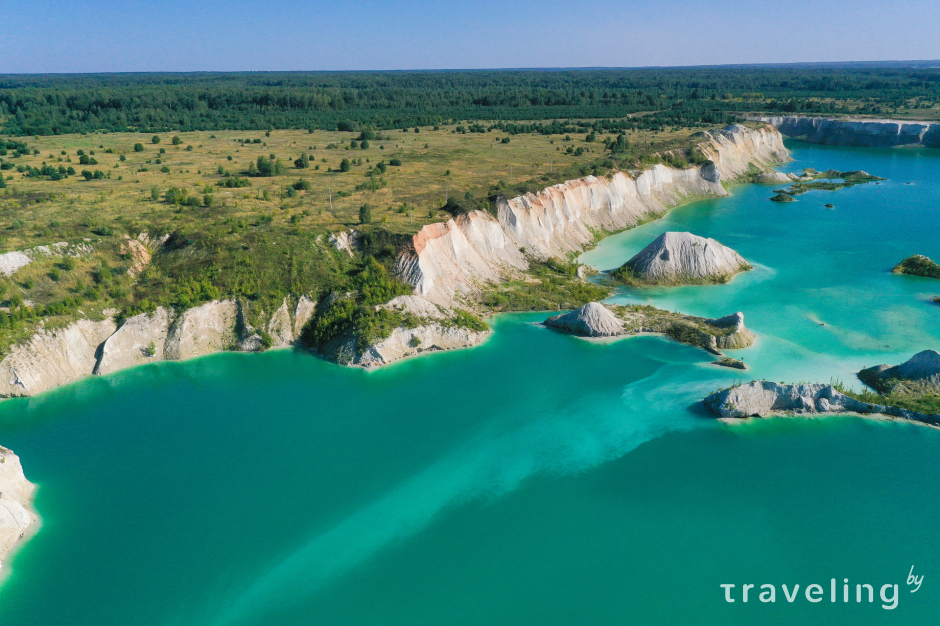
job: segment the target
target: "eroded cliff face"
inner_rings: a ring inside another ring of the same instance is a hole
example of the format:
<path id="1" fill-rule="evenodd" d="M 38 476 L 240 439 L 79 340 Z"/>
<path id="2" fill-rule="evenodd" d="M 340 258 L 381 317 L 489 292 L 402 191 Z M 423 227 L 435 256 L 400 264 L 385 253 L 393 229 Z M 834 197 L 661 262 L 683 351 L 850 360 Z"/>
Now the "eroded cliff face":
<path id="1" fill-rule="evenodd" d="M 107 374 L 121 369 L 159 360 L 181 360 L 229 349 L 254 350 L 261 349 L 260 335 L 244 322 L 244 315 L 240 304 L 233 299 L 206 303 L 180 313 L 161 307 L 151 313 L 142 314 L 126 319 L 119 327 L 113 318 L 100 321 L 80 320 L 62 329 L 38 331 L 26 342 L 13 347 L 0 363 L 0 397 L 30 396 L 93 374 Z M 262 326 L 272 339 L 271 347 L 287 346 L 297 342 L 303 327 L 314 313 L 316 303 L 302 295 L 293 306 L 287 298 Z"/>
<path id="2" fill-rule="evenodd" d="M 921 145 L 934 148 L 940 148 L 940 123 L 895 120 L 837 119 L 818 117 L 784 116 L 754 118 L 772 125 L 789 137 L 798 137 L 812 143 L 837 146 L 882 147 L 891 147 L 905 145 Z"/>
<path id="3" fill-rule="evenodd" d="M 19 458 L 10 450 L 0 446 L 0 565 L 15 546 L 31 532 L 38 520 L 31 506 L 35 485 L 26 480 Z"/>
<path id="4" fill-rule="evenodd" d="M 415 323 L 396 327 L 386 338 L 371 343 L 362 349 L 359 334 L 344 335 L 324 346 L 320 353 L 326 358 L 339 364 L 370 369 L 423 353 L 472 347 L 478 345 L 492 334 L 490 330 L 476 330 L 456 324 L 454 318 L 455 312 L 444 307 L 440 307 L 419 296 L 406 295 L 397 297 L 380 307 L 410 316 Z"/>
<path id="5" fill-rule="evenodd" d="M 0 362 L 0 396 L 9 397 L 33 395 L 42 391 L 77 380 L 92 373 L 96 367 L 98 347 L 118 328 L 112 318 L 100 321 L 79 320 L 64 328 L 53 330 L 42 330 L 33 335 L 27 342 L 12 347 L 9 354 Z"/>
<path id="6" fill-rule="evenodd" d="M 633 226 L 687 200 L 702 197 L 719 197 L 728 195 L 721 182 L 734 182 L 756 167 L 764 169 L 790 158 L 779 133 L 771 125 L 753 129 L 737 125 L 704 134 L 699 148 L 711 161 L 702 166 L 679 170 L 660 165 L 632 174 L 618 172 L 609 177 L 588 177 L 549 187 L 538 193 L 497 201 L 497 217 L 478 210 L 445 222 L 427 225 L 413 238 L 412 246 L 399 256 L 397 270 L 400 277 L 415 288 L 416 293 L 437 304 L 451 307 L 461 296 L 478 292 L 483 285 L 506 279 L 527 268 L 526 254 L 538 258 L 563 257 L 582 251 L 595 240 L 595 233 L 615 231 Z"/>

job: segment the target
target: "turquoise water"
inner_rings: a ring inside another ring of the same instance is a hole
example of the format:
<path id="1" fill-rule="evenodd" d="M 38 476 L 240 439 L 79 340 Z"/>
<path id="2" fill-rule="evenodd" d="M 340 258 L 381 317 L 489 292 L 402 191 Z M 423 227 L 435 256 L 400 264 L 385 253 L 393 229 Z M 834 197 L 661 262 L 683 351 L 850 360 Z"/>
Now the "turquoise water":
<path id="1" fill-rule="evenodd" d="M 480 348 L 413 359 L 372 373 L 340 368 L 291 350 L 254 355 L 221 354 L 183 363 L 158 363 L 0 405 L 0 442 L 19 453 L 29 478 L 40 485 L 36 503 L 44 527 L 16 556 L 0 594 L 2 624 L 268 625 L 609 624 L 933 624 L 940 595 L 940 540 L 932 530 L 940 511 L 935 475 L 940 457 L 940 431 L 910 425 L 846 418 L 770 420 L 732 428 L 713 421 L 699 408 L 702 396 L 742 374 L 709 365 L 709 354 L 653 336 L 593 344 L 536 326 L 545 314 L 497 317 L 494 337 Z M 754 377 L 845 381 L 862 365 L 899 362 L 921 348 L 940 346 L 933 296 L 940 283 L 889 274 L 894 262 L 915 251 L 939 257 L 940 155 L 926 151 L 830 149 L 795 143 L 793 168 L 864 169 L 890 181 L 833 192 L 811 192 L 784 206 L 768 202 L 771 187 L 737 186 L 731 198 L 685 206 L 659 221 L 608 239 L 583 259 L 603 269 L 616 267 L 664 230 L 689 230 L 733 246 L 757 267 L 725 286 L 620 292 L 616 298 L 711 316 L 741 310 L 760 340 L 742 352 Z M 775 584 L 777 603 L 725 603 L 721 583 Z M 831 577 L 874 585 L 875 604 L 829 603 Z M 826 602 L 787 604 L 780 589 L 780 584 L 823 585 Z M 882 610 L 877 589 L 888 583 L 901 585 L 897 609 Z M 926 579 L 917 594 L 903 589 L 911 566 Z"/>

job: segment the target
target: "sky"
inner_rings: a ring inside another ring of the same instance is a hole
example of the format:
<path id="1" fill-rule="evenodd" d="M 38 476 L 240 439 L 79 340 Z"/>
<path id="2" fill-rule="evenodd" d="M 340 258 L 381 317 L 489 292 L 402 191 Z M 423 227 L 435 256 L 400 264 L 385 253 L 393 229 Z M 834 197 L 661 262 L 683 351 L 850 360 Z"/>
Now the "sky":
<path id="1" fill-rule="evenodd" d="M 82 0 L 0 0 L 0 73 L 188 71 L 300 71 L 582 67 L 628 67 L 762 63 L 940 59 L 940 0 L 775 0 L 694 0 L 628 1 L 408 0 L 315 1 L 251 0 Z"/>

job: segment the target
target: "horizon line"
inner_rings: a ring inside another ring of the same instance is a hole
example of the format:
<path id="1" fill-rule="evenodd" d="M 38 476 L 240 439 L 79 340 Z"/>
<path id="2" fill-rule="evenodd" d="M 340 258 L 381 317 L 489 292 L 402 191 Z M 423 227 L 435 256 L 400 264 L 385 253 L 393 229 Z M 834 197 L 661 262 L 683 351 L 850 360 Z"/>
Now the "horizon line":
<path id="1" fill-rule="evenodd" d="M 919 69 L 940 69 L 940 59 L 923 59 L 919 60 L 828 61 L 759 63 L 680 65 L 616 66 L 540 67 L 464 68 L 384 69 L 340 70 L 155 70 L 133 71 L 45 72 L 0 72 L 0 76 L 99 76 L 122 75 L 232 74 L 332 74 L 355 73 L 446 73 L 469 72 L 533 72 L 659 70 L 704 69 L 737 69 L 792 68 L 873 69 L 896 68 Z"/>

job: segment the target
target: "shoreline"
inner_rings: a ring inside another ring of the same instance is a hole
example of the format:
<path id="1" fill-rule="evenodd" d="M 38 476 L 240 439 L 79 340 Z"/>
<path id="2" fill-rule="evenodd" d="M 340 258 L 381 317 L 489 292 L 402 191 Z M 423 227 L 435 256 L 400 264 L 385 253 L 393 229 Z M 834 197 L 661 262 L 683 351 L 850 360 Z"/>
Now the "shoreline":
<path id="1" fill-rule="evenodd" d="M 833 413 L 800 413 L 781 411 L 776 411 L 764 417 L 718 417 L 713 419 L 731 428 L 747 426 L 765 421 L 778 419 L 785 420 L 803 419 L 808 420 L 824 420 L 824 419 L 845 417 L 883 423 L 900 423 L 929 428 L 940 432 L 940 425 L 879 413 L 861 413 L 855 412 Z"/>

